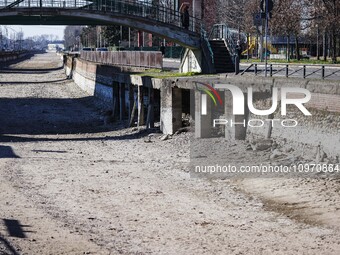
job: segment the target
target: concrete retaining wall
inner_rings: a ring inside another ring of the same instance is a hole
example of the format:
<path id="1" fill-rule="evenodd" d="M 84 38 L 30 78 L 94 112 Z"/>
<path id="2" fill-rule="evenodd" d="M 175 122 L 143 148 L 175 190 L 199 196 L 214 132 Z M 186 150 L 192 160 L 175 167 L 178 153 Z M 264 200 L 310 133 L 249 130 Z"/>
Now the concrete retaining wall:
<path id="1" fill-rule="evenodd" d="M 0 52 L 0 62 L 3 63 L 13 61 L 26 57 L 29 54 L 26 52 Z"/>
<path id="2" fill-rule="evenodd" d="M 94 63 L 75 58 L 72 61 L 72 57 L 66 57 L 64 60 L 65 73 L 69 76 L 72 72 L 72 78 L 79 87 L 90 95 L 95 96 L 108 103 L 112 103 L 117 92 L 117 86 L 124 84 L 125 89 L 125 93 L 129 93 L 129 86 L 140 87 L 144 89 L 153 89 L 160 90 L 161 97 L 160 110 L 160 129 L 166 134 L 172 134 L 178 130 L 181 126 L 182 121 L 181 116 L 181 108 L 178 104 L 181 95 L 180 90 L 174 88 L 176 82 L 148 77 L 143 77 L 136 75 L 132 75 L 123 72 L 127 70 L 127 69 L 123 67 L 107 66 Z M 128 96 L 126 96 L 126 107 L 130 109 L 133 107 L 129 104 Z M 140 71 L 140 69 L 135 70 L 133 71 Z"/>
<path id="3" fill-rule="evenodd" d="M 228 82 L 235 84 L 241 84 L 245 86 L 256 86 L 264 92 L 271 84 L 275 87 L 299 87 L 308 89 L 312 95 L 311 101 L 305 107 L 312 112 L 312 116 L 304 116 L 296 107 L 288 108 L 288 112 L 290 112 L 290 116 L 298 121 L 298 126 L 293 128 L 284 128 L 279 124 L 274 126 L 272 133 L 272 137 L 284 138 L 290 141 L 298 142 L 314 146 L 321 145 L 327 154 L 333 156 L 340 156 L 340 81 L 311 80 L 307 80 L 287 78 L 279 78 L 271 79 L 259 78 L 253 79 L 232 77 Z M 267 128 L 248 128 L 248 134 L 255 134 L 263 136 L 267 135 Z M 271 105 L 271 101 L 263 99 L 256 103 L 257 109 L 268 109 Z M 285 119 L 278 110 L 274 118 L 277 119 Z M 263 119 L 258 116 L 250 115 L 254 119 Z M 291 96 L 296 98 L 296 95 Z"/>
<path id="4" fill-rule="evenodd" d="M 97 97 L 108 103 L 113 103 L 113 84 L 112 73 L 108 72 L 106 76 L 98 77 L 98 67 L 95 63 L 86 62 L 76 59 L 74 64 L 73 79 L 78 86 L 83 90 L 87 92 L 89 95 Z M 70 73 L 70 67 L 68 67 Z"/>
<path id="5" fill-rule="evenodd" d="M 160 119 L 162 131 L 167 134 L 173 134 L 177 129 L 181 127 L 181 106 L 179 103 L 182 96 L 180 92 L 183 89 L 195 89 L 196 81 L 205 82 L 211 84 L 232 84 L 238 86 L 245 92 L 250 85 L 257 94 L 256 99 L 268 109 L 268 97 L 272 87 L 299 87 L 308 89 L 312 94 L 312 100 L 307 104 L 307 108 L 312 110 L 313 117 L 302 116 L 298 114 L 294 115 L 301 125 L 295 128 L 283 128 L 279 126 L 275 126 L 272 133 L 274 137 L 279 137 L 316 146 L 321 142 L 324 149 L 329 155 L 334 155 L 340 151 L 340 81 L 317 81 L 288 78 L 263 78 L 259 77 L 255 78 L 236 76 L 225 77 L 221 76 L 195 77 L 189 77 L 166 79 L 157 79 L 124 73 L 121 68 L 109 66 L 105 66 L 77 59 L 75 59 L 73 77 L 76 84 L 90 95 L 96 96 L 106 102 L 112 103 L 114 92 L 114 84 L 121 83 L 128 85 L 140 86 L 146 88 L 160 89 L 161 111 Z M 265 135 L 267 131 L 267 128 L 257 129 L 248 129 L 249 133 Z M 71 61 L 67 61 L 65 67 L 66 73 L 70 73 L 72 65 Z M 196 125 L 201 125 L 196 120 Z M 283 119 L 281 115 L 276 116 Z M 259 116 L 253 116 L 255 119 Z"/>

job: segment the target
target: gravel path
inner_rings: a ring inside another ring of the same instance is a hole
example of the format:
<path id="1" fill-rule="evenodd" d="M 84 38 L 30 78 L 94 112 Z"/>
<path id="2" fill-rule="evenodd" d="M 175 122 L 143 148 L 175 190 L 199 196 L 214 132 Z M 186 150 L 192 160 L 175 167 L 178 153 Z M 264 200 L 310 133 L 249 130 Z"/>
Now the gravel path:
<path id="1" fill-rule="evenodd" d="M 305 223 L 275 209 L 271 210 L 263 201 L 249 193 L 240 191 L 240 184 L 219 180 L 211 181 L 191 178 L 187 171 L 189 160 L 189 134 L 183 133 L 165 141 L 158 139 L 160 133 L 155 133 L 149 144 L 145 142 L 146 132 L 142 129 L 116 129 L 104 126 L 97 102 L 78 89 L 73 82 L 65 79 L 60 58 L 53 53 L 39 55 L 0 72 L 0 254 L 225 254 L 340 254 L 340 232 L 338 226 Z"/>

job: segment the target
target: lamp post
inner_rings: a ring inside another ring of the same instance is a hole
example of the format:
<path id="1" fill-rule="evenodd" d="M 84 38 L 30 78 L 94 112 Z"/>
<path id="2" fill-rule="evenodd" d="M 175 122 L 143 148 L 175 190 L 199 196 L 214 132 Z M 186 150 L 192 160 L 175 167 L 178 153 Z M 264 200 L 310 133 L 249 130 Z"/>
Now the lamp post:
<path id="1" fill-rule="evenodd" d="M 6 27 L 6 31 L 8 27 L 13 32 L 11 37 L 13 38 L 11 39 L 13 42 L 13 52 L 15 49 L 16 45 L 16 41 L 18 37 L 18 32 L 12 28 L 8 26 Z"/>
<path id="2" fill-rule="evenodd" d="M 273 0 L 261 0 L 261 4 L 260 6 L 265 15 L 265 77 L 267 77 L 268 55 L 268 34 L 269 24 L 268 24 L 270 16 L 271 16 L 271 11 L 273 10 L 273 6 L 274 6 Z M 261 54 L 262 56 L 262 51 Z"/>
<path id="3" fill-rule="evenodd" d="M 3 51 L 3 39 L 2 32 L 2 28 L 0 25 L 0 51 Z"/>
<path id="4" fill-rule="evenodd" d="M 319 28 L 318 24 L 316 24 L 317 32 L 317 46 L 316 44 L 317 48 L 316 51 L 317 49 L 317 60 L 321 59 L 320 58 L 319 45 Z"/>
<path id="5" fill-rule="evenodd" d="M 268 0 L 266 0 L 265 15 L 266 15 L 265 26 L 265 77 L 267 77 L 267 71 L 268 59 L 267 55 L 268 49 L 267 50 L 268 42 L 268 37 L 267 39 L 268 35 Z"/>

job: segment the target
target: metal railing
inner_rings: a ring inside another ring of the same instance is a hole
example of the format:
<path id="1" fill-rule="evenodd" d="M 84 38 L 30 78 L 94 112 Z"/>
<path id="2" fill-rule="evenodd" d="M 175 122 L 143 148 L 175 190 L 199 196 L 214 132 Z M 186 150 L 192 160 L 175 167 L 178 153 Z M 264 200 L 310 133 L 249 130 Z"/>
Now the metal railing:
<path id="1" fill-rule="evenodd" d="M 161 52 L 144 51 L 112 51 L 104 52 L 84 51 L 80 51 L 80 58 L 87 61 L 108 65 L 123 66 L 136 67 L 151 68 L 162 69 L 163 63 L 163 58 Z"/>
<path id="2" fill-rule="evenodd" d="M 142 2 L 131 0 L 99 0 L 95 1 L 77 0 L 26 0 L 15 4 L 17 0 L 0 0 L 0 12 L 8 11 L 9 5 L 11 9 L 20 8 L 51 8 L 74 9 L 79 9 L 93 11 L 99 11 L 105 13 L 117 13 L 130 16 L 135 16 L 145 18 L 164 23 L 173 25 L 177 27 L 182 27 L 181 16 L 181 12 L 157 4 L 153 4 L 146 2 Z M 189 25 L 188 30 L 199 34 L 201 27 L 201 20 L 191 16 L 189 18 Z"/>
<path id="3" fill-rule="evenodd" d="M 225 24 L 215 24 L 212 29 L 210 34 L 209 37 L 210 40 L 224 40 L 231 56 L 236 56 L 237 54 L 236 45 L 235 41 L 237 41 L 234 34 L 229 27 Z M 232 59 L 234 62 L 234 57 Z"/>
<path id="4" fill-rule="evenodd" d="M 304 78 L 329 79 L 333 79 L 340 80 L 340 67 L 335 66 L 317 65 L 300 65 L 278 64 L 269 64 L 267 71 L 271 77 L 279 76 L 289 78 L 287 77 Z M 242 71 L 241 75 L 248 73 L 256 75 L 254 76 L 264 75 L 265 71 L 265 64 L 256 63 L 252 63 Z"/>
<path id="5" fill-rule="evenodd" d="M 209 52 L 210 58 L 213 65 L 214 63 L 214 56 L 212 48 L 208 38 L 206 30 L 204 28 L 203 23 L 201 26 L 201 36 L 202 44 L 204 44 L 207 48 Z"/>

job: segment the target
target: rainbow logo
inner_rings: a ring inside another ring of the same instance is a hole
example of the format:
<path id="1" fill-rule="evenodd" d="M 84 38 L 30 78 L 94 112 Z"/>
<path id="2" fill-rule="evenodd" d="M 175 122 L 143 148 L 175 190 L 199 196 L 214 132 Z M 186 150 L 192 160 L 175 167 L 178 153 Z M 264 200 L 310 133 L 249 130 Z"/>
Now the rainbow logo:
<path id="1" fill-rule="evenodd" d="M 210 85 L 206 83 L 199 82 L 195 82 L 201 86 L 197 86 L 197 89 L 200 91 L 205 93 L 206 94 L 202 94 L 201 101 L 201 115 L 207 115 L 207 94 L 211 98 L 214 103 L 215 106 L 217 106 L 217 101 L 221 107 L 223 104 L 223 102 L 220 96 L 216 90 Z"/>

